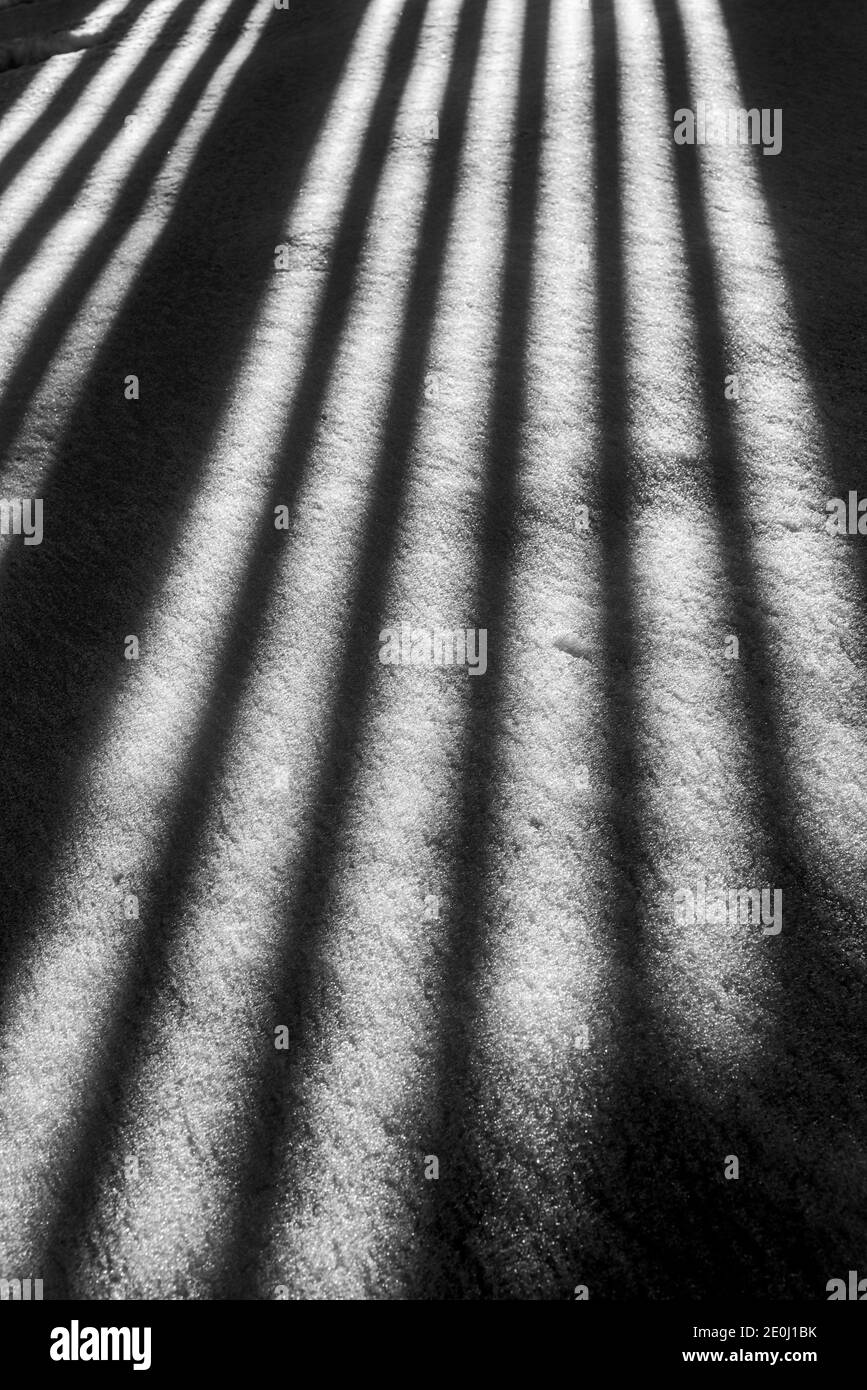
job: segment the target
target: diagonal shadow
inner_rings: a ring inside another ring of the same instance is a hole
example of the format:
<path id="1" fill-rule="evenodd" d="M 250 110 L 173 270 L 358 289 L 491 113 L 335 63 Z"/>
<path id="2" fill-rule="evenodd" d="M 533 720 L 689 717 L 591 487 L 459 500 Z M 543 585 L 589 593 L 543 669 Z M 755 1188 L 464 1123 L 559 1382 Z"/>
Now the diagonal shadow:
<path id="1" fill-rule="evenodd" d="M 602 1019 L 595 1030 L 594 1047 L 604 1051 L 604 1100 L 598 1095 L 590 1137 L 575 1145 L 589 1209 L 600 1209 L 610 1246 L 599 1251 L 584 1239 L 581 1221 L 560 1212 L 573 1245 L 575 1275 L 596 1296 L 606 1293 L 611 1274 L 622 1262 L 621 1245 L 632 1254 L 636 1238 L 630 1218 L 641 1177 L 636 1171 L 636 1108 L 649 1108 L 641 1082 L 644 1064 L 639 1043 L 654 1013 L 647 973 L 643 899 L 651 890 L 653 874 L 650 850 L 644 829 L 649 815 L 639 734 L 640 703 L 636 683 L 640 641 L 635 602 L 639 579 L 630 541 L 640 497 L 630 436 L 627 386 L 622 137 L 621 128 L 622 88 L 615 7 L 591 0 L 591 35 L 593 51 L 593 184 L 595 191 L 595 316 L 597 417 L 600 436 L 597 491 L 599 522 L 600 662 L 604 707 L 599 717 L 608 767 L 608 794 L 603 813 L 608 835 L 609 878 L 602 895 L 609 970 L 617 1004 L 607 1028 Z"/>
<path id="2" fill-rule="evenodd" d="M 137 631 L 184 524 L 267 280 L 273 272 L 273 251 L 365 7 L 359 0 L 327 38 L 318 33 L 315 71 L 305 44 L 270 41 L 284 14 L 276 10 L 231 83 L 178 192 L 176 205 L 150 252 L 83 385 L 57 452 L 57 462 L 44 488 L 45 541 L 38 549 L 8 549 L 0 597 L 0 708 L 6 733 L 0 754 L 7 795 L 0 809 L 0 840 L 6 851 L 1 871 L 5 908 L 3 958 L 6 975 L 17 948 L 26 946 L 50 872 L 53 846 L 75 822 L 79 772 L 97 742 L 119 674 L 123 634 Z M 142 398 L 131 413 L 122 395 L 123 376 L 133 368 L 143 383 Z M 49 356 L 63 320 L 60 305 L 44 326 L 38 356 Z M 296 98 L 287 111 L 287 89 Z"/>
<path id="3" fill-rule="evenodd" d="M 285 553 L 285 543 L 274 527 L 274 508 L 279 502 L 294 510 L 307 470 L 333 368 L 353 302 L 353 288 L 377 192 L 386 164 L 401 96 L 411 74 L 414 55 L 427 10 L 426 3 L 405 6 L 391 42 L 385 71 L 369 120 L 334 242 L 330 266 L 281 452 L 283 458 L 262 511 L 259 531 L 225 625 L 227 634 L 211 698 L 185 762 L 180 792 L 171 814 L 165 855 L 151 876 L 152 891 L 143 895 L 143 916 L 154 924 L 125 974 L 110 1030 L 88 1090 L 92 1095 L 110 1095 L 85 1116 L 67 1156 L 57 1204 L 58 1216 L 46 1240 L 52 1267 L 60 1266 L 86 1229 L 99 1195 L 112 1145 L 105 1135 L 114 1133 L 141 1056 L 156 994 L 169 982 L 183 898 L 197 873 L 203 826 L 214 787 L 225 764 L 234 729 L 267 616 L 276 573 Z"/>
<path id="4" fill-rule="evenodd" d="M 486 8 L 482 0 L 464 0 L 458 21 L 452 63 L 440 109 L 440 126 L 416 246 L 415 262 L 405 308 L 386 422 L 374 469 L 369 509 L 352 604 L 346 621 L 346 643 L 334 683 L 338 696 L 332 711 L 317 788 L 312 800 L 309 833 L 298 857 L 298 882 L 287 916 L 285 970 L 274 989 L 275 1017 L 287 1021 L 293 1045 L 285 1063 L 266 1037 L 250 1113 L 253 1117 L 239 1162 L 240 1179 L 230 1235 L 223 1249 L 215 1297 L 256 1298 L 261 1262 L 274 1216 L 286 1193 L 299 1192 L 308 1157 L 305 1150 L 305 1083 L 323 1040 L 329 1010 L 327 956 L 329 896 L 341 847 L 357 745 L 380 667 L 373 656 L 384 609 L 399 521 L 409 476 L 409 462 L 424 397 L 424 385 L 472 91 Z"/>
<path id="5" fill-rule="evenodd" d="M 481 503 L 474 605 L 467 622 L 487 629 L 488 670 L 484 676 L 466 679 L 460 799 L 451 838 L 449 881 L 444 888 L 443 939 L 436 993 L 438 1028 L 431 1093 L 424 1097 L 427 1111 L 413 1120 L 410 1132 L 421 1134 L 440 1163 L 440 1178 L 424 1184 L 418 1258 L 407 1296 L 413 1298 L 499 1298 L 515 1271 L 503 1268 L 485 1239 L 491 1214 L 498 1206 L 497 1183 L 506 1154 L 484 1120 L 490 1077 L 480 1066 L 479 1015 L 486 961 L 499 925 L 491 911 L 497 801 L 503 773 L 498 733 L 514 673 L 505 666 L 515 638 L 508 617 L 519 515 L 533 269 L 541 170 L 546 66 L 548 57 L 551 0 L 538 0 L 525 6 L 505 227 L 485 481 Z"/>
<path id="6" fill-rule="evenodd" d="M 12 283 L 26 265 L 38 255 L 40 246 L 62 214 L 72 205 L 105 150 L 123 131 L 124 116 L 133 111 L 162 67 L 169 51 L 164 40 L 147 48 L 117 96 L 108 105 L 90 134 L 81 144 L 60 174 L 45 192 L 41 201 L 0 256 L 0 288 Z M 181 43 L 203 6 L 205 0 L 183 0 L 172 16 L 172 42 Z M 63 102 L 68 105 L 70 94 L 63 92 Z M 207 64 L 203 56 L 199 66 L 204 71 Z M 236 13 L 243 13 L 243 7 L 236 6 Z M 213 62 L 213 52 L 209 52 L 208 62 Z M 98 88 L 98 72 L 95 84 Z"/>

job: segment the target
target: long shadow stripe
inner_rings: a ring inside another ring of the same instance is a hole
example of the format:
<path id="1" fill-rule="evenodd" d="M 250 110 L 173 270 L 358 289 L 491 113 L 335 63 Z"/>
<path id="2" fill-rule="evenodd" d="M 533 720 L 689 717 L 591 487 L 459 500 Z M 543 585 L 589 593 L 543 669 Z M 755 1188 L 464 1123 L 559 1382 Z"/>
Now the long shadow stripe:
<path id="1" fill-rule="evenodd" d="M 486 675 L 466 680 L 460 802 L 449 850 L 451 865 L 444 888 L 443 937 L 436 987 L 439 1028 L 428 1109 L 412 1123 L 441 1164 L 439 1181 L 425 1183 L 418 1263 L 409 1297 L 496 1298 L 514 1280 L 515 1270 L 499 1268 L 496 1252 L 484 1240 L 497 1199 L 498 1167 L 509 1161 L 508 1136 L 487 1130 L 485 1090 L 490 1080 L 479 1063 L 478 1027 L 481 991 L 490 945 L 499 925 L 491 919 L 491 876 L 500 773 L 498 730 L 515 672 L 506 667 L 513 638 L 508 619 L 515 561 L 529 348 L 532 277 L 536 242 L 551 1 L 540 0 L 525 7 L 505 227 L 485 479 L 481 500 L 474 610 L 466 619 L 487 631 L 488 668 Z M 545 1278 L 538 1264 L 521 1295 L 534 1298 Z"/>

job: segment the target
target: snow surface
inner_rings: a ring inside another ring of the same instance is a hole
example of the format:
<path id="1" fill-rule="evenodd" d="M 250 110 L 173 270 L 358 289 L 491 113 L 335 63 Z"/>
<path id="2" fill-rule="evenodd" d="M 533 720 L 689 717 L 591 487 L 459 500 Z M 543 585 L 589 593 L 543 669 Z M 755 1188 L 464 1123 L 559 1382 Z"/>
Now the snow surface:
<path id="1" fill-rule="evenodd" d="M 4 498 L 43 498 L 44 542 L 0 538 L 0 817 L 3 939 L 0 984 L 0 1277 L 43 1277 L 48 1298 L 543 1298 L 714 1295 L 819 1298 L 865 1251 L 865 538 L 828 535 L 826 501 L 867 489 L 863 460 L 865 145 L 854 123 L 866 24 L 843 0 L 779 7 L 770 0 L 293 0 L 286 12 L 249 0 L 162 0 L 94 5 L 31 0 L 0 15 L 0 420 Z M 695 102 L 783 109 L 783 150 L 674 146 L 672 112 Z M 403 625 L 487 630 L 488 671 L 383 664 L 379 633 Z M 697 885 L 783 889 L 783 930 L 681 919 L 674 894 Z"/>

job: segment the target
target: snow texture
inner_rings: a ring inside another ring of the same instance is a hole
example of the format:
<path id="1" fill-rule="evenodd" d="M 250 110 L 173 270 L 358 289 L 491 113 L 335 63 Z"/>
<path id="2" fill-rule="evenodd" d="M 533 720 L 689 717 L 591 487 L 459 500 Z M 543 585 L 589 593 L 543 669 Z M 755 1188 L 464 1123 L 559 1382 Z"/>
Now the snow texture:
<path id="1" fill-rule="evenodd" d="M 0 431 L 4 498 L 43 500 L 42 544 L 0 537 L 0 1034 L 0 1277 L 44 1278 L 46 1298 L 573 1298 L 752 1296 L 813 1299 L 862 1260 L 867 1240 L 865 961 L 867 537 L 828 533 L 828 499 L 865 495 L 865 12 L 841 0 L 589 0 L 291 0 L 153 0 L 101 6 L 33 0 L 0 13 Z M 783 110 L 782 151 L 674 144 L 673 114 L 697 102 Z M 399 627 L 485 630 L 488 669 L 380 661 L 382 631 Z M 781 889 L 783 929 L 682 908 L 707 890 Z"/>

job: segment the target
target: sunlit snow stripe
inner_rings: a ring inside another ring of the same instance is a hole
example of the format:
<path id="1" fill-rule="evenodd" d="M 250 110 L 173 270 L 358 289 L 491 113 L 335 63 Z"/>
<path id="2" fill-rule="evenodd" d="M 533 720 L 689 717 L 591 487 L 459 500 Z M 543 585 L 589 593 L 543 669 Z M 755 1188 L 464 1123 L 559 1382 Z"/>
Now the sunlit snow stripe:
<path id="1" fill-rule="evenodd" d="M 75 1106 L 68 1099 L 82 1083 L 95 1044 L 106 1028 L 138 934 L 147 935 L 147 921 L 122 920 L 124 894 L 142 894 L 165 846 L 160 840 L 185 754 L 203 711 L 219 665 L 219 640 L 257 537 L 263 502 L 273 471 L 280 464 L 281 428 L 304 366 L 306 343 L 323 285 L 304 275 L 280 285 L 252 334 L 224 420 L 215 423 L 216 444 L 210 471 L 195 502 L 177 560 L 142 627 L 141 650 L 155 654 L 116 703 L 111 729 L 93 764 L 83 772 L 79 796 L 84 831 L 58 848 L 54 877 L 41 915 L 54 924 L 36 959 L 22 960 L 10 970 L 13 992 L 0 1098 L 5 1134 L 0 1166 L 16 1199 L 7 1209 L 11 1225 L 4 1247 L 25 1250 L 39 1222 L 41 1172 L 34 1170 L 33 1150 L 74 1139 Z M 377 93 L 389 37 L 399 18 L 400 4 L 381 0 L 367 11 L 322 135 L 332 141 L 349 108 L 364 125 Z M 34 1077 L 38 1031 L 53 1013 L 69 1045 Z M 304 656 L 301 684 L 316 676 L 317 654 L 299 639 L 294 648 Z M 236 70 L 258 35 L 256 26 L 226 60 Z M 319 176 L 332 178 L 345 196 L 347 169 L 338 161 L 337 168 L 319 165 Z M 311 220 L 303 193 L 290 227 L 302 227 Z M 81 899 L 73 888 L 82 874 L 95 885 L 92 895 Z M 280 393 L 273 390 L 275 359 L 284 364 Z M 240 467 L 236 442 L 241 437 L 246 445 Z M 261 466 L 260 477 L 250 475 L 250 461 Z M 317 224 L 322 205 L 316 188 Z"/>
<path id="2" fill-rule="evenodd" d="M 826 443 L 790 307 L 782 259 L 760 185 L 756 159 L 786 157 L 786 111 L 782 111 L 782 153 L 768 157 L 758 147 L 700 146 L 705 210 L 716 258 L 720 299 L 731 350 L 731 371 L 739 373 L 741 392 L 733 417 L 741 452 L 753 537 L 754 565 L 759 575 L 779 711 L 778 727 L 787 745 L 778 749 L 798 803 L 793 809 L 803 854 L 857 901 L 865 901 L 861 864 L 867 839 L 867 747 L 851 735 L 856 711 L 864 710 L 864 674 L 849 661 L 839 642 L 839 633 L 860 631 L 852 542 L 827 535 L 825 503 L 837 494 L 825 457 Z M 692 107 L 701 98 L 711 109 L 745 109 L 724 23 L 716 0 L 680 0 L 690 67 Z M 840 815 L 840 769 L 845 767 L 846 813 Z M 828 708 L 839 711 L 835 719 L 826 718 Z"/>
<path id="3" fill-rule="evenodd" d="M 93 38 L 107 38 L 110 34 L 114 22 L 127 7 L 128 0 L 104 0 L 103 4 L 99 5 L 75 25 L 73 32 Z"/>
<path id="4" fill-rule="evenodd" d="M 697 427 L 696 340 L 678 212 L 678 196 L 672 168 L 672 148 L 667 136 L 667 108 L 660 70 L 660 48 L 652 6 L 645 0 L 618 0 L 616 9 L 622 69 L 622 111 L 624 246 L 628 328 L 629 412 L 637 447 L 643 452 L 650 449 L 667 461 L 667 475 L 659 477 L 656 498 L 669 505 L 668 477 L 675 477 L 681 464 L 695 460 L 701 437 Z"/>
<path id="5" fill-rule="evenodd" d="M 733 1030 L 729 1013 L 716 1007 L 724 976 L 739 979 L 738 1008 L 745 1009 L 757 975 L 764 974 L 762 958 L 742 949 L 747 929 L 722 932 L 717 926 L 680 920 L 674 897 L 678 889 L 695 888 L 697 881 L 740 887 L 751 883 L 758 829 L 743 810 L 748 751 L 738 736 L 739 703 L 732 698 L 731 663 L 725 660 L 727 585 L 707 468 L 706 436 L 692 301 L 662 70 L 661 41 L 652 0 L 617 0 L 617 19 L 623 77 L 623 193 L 629 421 L 635 456 L 653 478 L 653 490 L 636 517 L 633 546 L 643 666 L 633 677 L 642 712 L 641 736 L 652 772 L 642 791 L 659 896 L 647 916 L 647 930 L 654 934 L 658 963 L 652 989 L 670 1019 L 689 1034 L 679 1055 L 689 1059 L 700 1041 L 709 1058 L 728 1073 L 753 1038 L 749 1029 Z"/>

